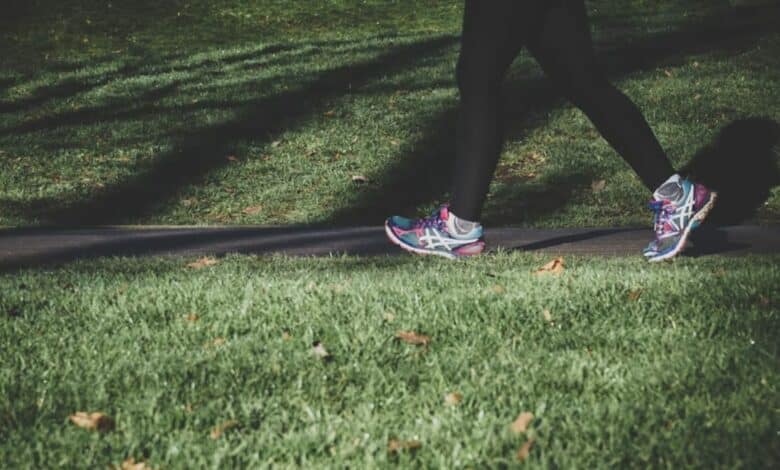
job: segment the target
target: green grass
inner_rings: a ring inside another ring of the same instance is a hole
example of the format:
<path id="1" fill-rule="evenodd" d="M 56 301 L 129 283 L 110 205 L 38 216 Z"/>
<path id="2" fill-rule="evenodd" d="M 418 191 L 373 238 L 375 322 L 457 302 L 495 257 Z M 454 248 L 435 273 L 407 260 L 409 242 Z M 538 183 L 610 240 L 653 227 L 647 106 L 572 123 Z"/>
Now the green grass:
<path id="1" fill-rule="evenodd" d="M 72 5 L 29 2 L 29 8 L 3 21 L 0 85 L 0 225 L 139 223 L 206 224 L 377 223 L 393 212 L 425 211 L 448 197 L 447 169 L 452 156 L 452 124 L 458 101 L 454 78 L 461 10 L 460 2 L 285 2 L 144 2 L 118 5 L 83 0 Z M 756 115 L 779 121 L 780 35 L 769 28 L 778 11 L 747 19 L 736 16 L 727 1 L 623 2 L 589 2 L 596 44 L 613 81 L 639 104 L 676 166 L 683 167 L 729 123 Z M 508 142 L 485 209 L 485 223 L 543 226 L 647 225 L 646 190 L 580 112 L 560 98 L 544 80 L 534 62 L 524 53 L 515 63 L 507 82 L 511 99 Z M 760 203 L 753 220 L 769 224 L 780 220 L 780 192 L 775 188 Z M 731 166 L 745 160 L 741 152 L 728 155 Z M 604 191 L 591 191 L 592 181 L 606 180 Z M 352 176 L 368 176 L 369 184 L 355 185 Z"/>
<path id="2" fill-rule="evenodd" d="M 514 435 L 507 428 L 520 412 L 531 411 L 536 416 L 527 435 L 537 440 L 527 463 L 539 468 L 647 467 L 774 468 L 780 453 L 778 314 L 780 265 L 778 257 L 682 259 L 670 264 L 650 265 L 639 259 L 568 258 L 566 271 L 559 277 L 534 276 L 531 272 L 548 260 L 534 255 L 502 253 L 460 263 L 410 257 L 297 259 L 233 256 L 202 270 L 187 269 L 185 259 L 110 259 L 0 276 L 0 454 L 7 468 L 105 467 L 131 456 L 158 468 L 255 468 L 274 463 L 282 467 L 390 467 L 488 468 L 516 465 L 514 454 L 527 437 Z M 116 420 L 116 430 L 102 435 L 76 428 L 67 417 L 78 411 L 103 411 Z M 389 455 L 386 448 L 390 438 L 419 440 L 423 446 L 414 454 Z M 431 336 L 429 348 L 410 346 L 392 339 L 398 330 L 412 330 Z M 230 419 L 239 423 L 218 440 L 210 439 L 211 428 Z M 312 342 L 320 340 L 334 358 L 327 363 L 313 356 Z M 444 395 L 461 392 L 464 400 L 457 406 L 445 406 Z M 193 323 L 185 318 L 193 312 L 200 318 Z"/>
<path id="3" fill-rule="evenodd" d="M 190 260 L 110 258 L 0 274 L 0 461 L 9 468 L 106 467 L 132 457 L 158 468 L 285 467 L 513 467 L 518 447 L 528 438 L 536 439 L 528 463 L 540 468 L 641 467 L 776 467 L 780 456 L 778 317 L 780 257 L 682 259 L 658 266 L 636 259 L 569 258 L 562 277 L 538 277 L 530 273 L 547 260 L 535 255 L 500 253 L 459 263 L 409 257 L 304 259 L 230 256 L 201 271 L 185 267 Z M 0 22 L 0 225 L 139 223 L 207 224 L 376 223 L 393 211 L 423 211 L 448 197 L 445 169 L 452 156 L 452 125 L 458 100 L 454 76 L 462 2 L 451 1 L 201 2 L 12 1 Z M 749 167 L 750 145 L 730 141 L 726 154 L 704 150 L 730 125 L 756 115 L 780 121 L 780 34 L 771 29 L 775 8 L 758 17 L 735 14 L 727 1 L 588 1 L 598 52 L 614 82 L 640 106 L 678 167 L 701 159 L 752 191 L 773 173 Z M 581 114 L 556 94 L 527 55 L 521 55 L 510 71 L 508 141 L 485 209 L 485 223 L 548 227 L 647 224 L 644 188 Z M 780 191 L 768 184 L 742 208 L 755 208 L 754 222 L 780 221 Z M 67 417 L 77 411 L 103 411 L 116 420 L 116 430 L 102 435 L 76 428 Z M 401 344 L 392 338 L 402 329 L 431 335 L 428 348 Z M 508 425 L 524 410 L 536 415 L 527 436 L 512 435 Z M 389 439 L 418 440 L 422 446 L 416 453 L 388 454 Z M 208 436 L 214 427 L 231 419 L 239 423 L 217 440 Z M 310 350 L 320 340 L 334 358 L 323 363 Z M 445 394 L 463 393 L 460 405 L 445 406 Z M 604 179 L 604 191 L 593 192 L 591 182 Z M 368 176 L 368 184 L 354 184 L 354 175 Z"/>

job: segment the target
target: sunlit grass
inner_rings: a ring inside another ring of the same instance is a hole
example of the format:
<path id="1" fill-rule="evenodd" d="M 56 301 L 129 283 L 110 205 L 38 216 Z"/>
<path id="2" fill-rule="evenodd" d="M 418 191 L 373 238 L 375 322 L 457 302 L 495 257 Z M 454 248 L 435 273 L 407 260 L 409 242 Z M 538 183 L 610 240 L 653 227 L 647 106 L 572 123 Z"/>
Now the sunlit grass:
<path id="1" fill-rule="evenodd" d="M 4 345 L 0 370 L 0 448 L 9 467 L 102 466 L 132 457 L 157 467 L 258 466 L 273 463 L 299 466 L 386 465 L 398 463 L 451 468 L 513 465 L 517 449 L 528 437 L 537 440 L 528 461 L 538 467 L 732 466 L 754 468 L 769 466 L 777 452 L 778 358 L 778 258 L 682 259 L 672 264 L 649 265 L 642 260 L 569 258 L 561 276 L 532 274 L 547 260 L 539 256 L 502 253 L 460 263 L 410 257 L 307 259 L 229 257 L 199 271 L 186 267 L 190 259 L 133 260 L 115 259 L 78 263 L 62 268 L 0 276 L 0 340 Z M 116 431 L 101 435 L 78 429 L 67 418 L 77 411 L 101 411 L 116 419 Z M 393 457 L 386 449 L 390 438 L 421 441 L 420 451 Z M 527 436 L 512 435 L 508 425 L 523 410 L 536 415 Z M 429 347 L 404 345 L 392 338 L 403 329 L 431 336 Z M 231 419 L 239 424 L 216 441 L 209 436 L 214 427 Z M 314 341 L 320 341 L 334 358 L 324 363 L 311 352 Z M 464 398 L 456 407 L 444 404 L 445 394 L 458 391 Z"/>
<path id="2" fill-rule="evenodd" d="M 21 225 L 41 223 L 177 223 L 198 224 L 377 223 L 391 210 L 425 211 L 448 196 L 447 174 L 452 153 L 451 125 L 458 101 L 453 72 L 458 50 L 459 6 L 444 3 L 421 11 L 410 5 L 373 4 L 361 6 L 365 18 L 386 13 L 390 19 L 370 27 L 338 12 L 349 4 L 334 4 L 318 12 L 287 11 L 278 18 L 299 18 L 290 31 L 258 28 L 255 42 L 241 33 L 214 48 L 197 41 L 199 33 L 210 34 L 221 16 L 190 18 L 186 29 L 176 33 L 164 27 L 172 11 L 162 10 L 143 33 L 166 38 L 139 49 L 74 54 L 68 67 L 54 59 L 32 72 L 13 61 L 20 56 L 40 57 L 32 43 L 18 39 L 0 79 L 6 81 L 0 100 L 0 225 Z M 686 43 L 637 68 L 619 66 L 632 46 L 728 14 L 726 6 L 693 1 L 677 6 L 661 2 L 655 6 L 635 4 L 633 14 L 618 13 L 597 3 L 592 6 L 594 33 L 615 83 L 639 104 L 678 168 L 732 121 L 755 115 L 779 120 L 777 78 L 780 37 L 775 33 L 737 35 L 690 49 Z M 528 56 L 519 57 L 507 83 L 517 100 L 507 103 L 509 140 L 485 210 L 486 223 L 538 226 L 639 225 L 649 222 L 643 206 L 648 194 L 630 170 L 605 143 L 582 114 L 557 96 Z M 755 217 L 762 222 L 776 220 L 780 201 L 776 189 Z M 302 25 L 312 14 L 337 22 L 338 36 Z M 414 12 L 417 20 L 395 30 L 386 22 L 405 18 L 403 11 Z M 94 24 L 113 20 L 98 18 L 99 7 L 84 5 Z M 117 25 L 111 39 L 124 44 L 127 26 Z M 351 180 L 354 175 L 368 176 L 370 184 L 357 186 Z M 593 193 L 591 183 L 605 179 L 605 190 Z M 174 168 L 187 177 L 174 182 Z M 263 207 L 249 215 L 247 207 Z M 55 8 L 51 15 L 66 15 Z"/>

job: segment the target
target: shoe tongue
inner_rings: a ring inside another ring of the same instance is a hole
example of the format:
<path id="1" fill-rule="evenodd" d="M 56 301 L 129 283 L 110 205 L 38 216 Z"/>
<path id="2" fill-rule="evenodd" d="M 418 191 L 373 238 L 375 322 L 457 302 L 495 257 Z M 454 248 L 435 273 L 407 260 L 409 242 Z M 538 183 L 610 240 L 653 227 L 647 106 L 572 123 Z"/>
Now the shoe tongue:
<path id="1" fill-rule="evenodd" d="M 441 220 L 446 221 L 449 219 L 449 215 L 448 206 L 444 205 L 445 206 L 441 206 L 439 214 Z"/>

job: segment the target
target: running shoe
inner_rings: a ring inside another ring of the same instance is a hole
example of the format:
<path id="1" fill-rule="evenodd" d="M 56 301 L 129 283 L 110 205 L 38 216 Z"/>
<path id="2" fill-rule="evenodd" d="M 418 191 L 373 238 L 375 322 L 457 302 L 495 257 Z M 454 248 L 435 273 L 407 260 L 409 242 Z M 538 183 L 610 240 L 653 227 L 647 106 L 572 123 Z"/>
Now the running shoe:
<path id="1" fill-rule="evenodd" d="M 654 223 L 655 239 L 643 250 L 643 254 L 651 263 L 672 258 L 678 254 L 684 249 L 690 233 L 701 224 L 713 207 L 717 197 L 716 193 L 708 189 L 703 185 L 674 175 L 654 193 L 654 199 L 650 202 L 649 207 L 654 213 Z"/>
<path id="2" fill-rule="evenodd" d="M 443 205 L 434 211 L 430 216 L 419 219 L 410 219 L 398 216 L 392 216 L 385 221 L 385 231 L 390 241 L 405 250 L 413 253 L 425 255 L 437 255 L 452 259 L 480 254 L 485 248 L 482 225 L 477 225 L 469 232 L 463 235 L 457 234 L 447 224 L 450 217 L 448 205 Z"/>

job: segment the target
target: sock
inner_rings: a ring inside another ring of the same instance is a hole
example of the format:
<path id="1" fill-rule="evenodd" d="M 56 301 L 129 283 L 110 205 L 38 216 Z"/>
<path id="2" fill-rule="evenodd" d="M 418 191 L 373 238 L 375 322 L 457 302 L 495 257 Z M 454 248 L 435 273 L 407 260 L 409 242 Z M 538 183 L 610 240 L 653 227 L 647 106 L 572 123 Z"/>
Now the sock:
<path id="1" fill-rule="evenodd" d="M 462 219 L 458 218 L 453 212 L 449 212 L 449 216 L 447 222 L 447 226 L 448 230 L 452 235 L 459 236 L 463 236 L 468 234 L 480 225 L 478 222 L 469 221 Z"/>
<path id="2" fill-rule="evenodd" d="M 676 203 L 681 202 L 685 195 L 685 193 L 681 182 L 682 180 L 679 174 L 674 174 L 654 192 L 653 197 L 657 200 L 668 200 Z"/>

